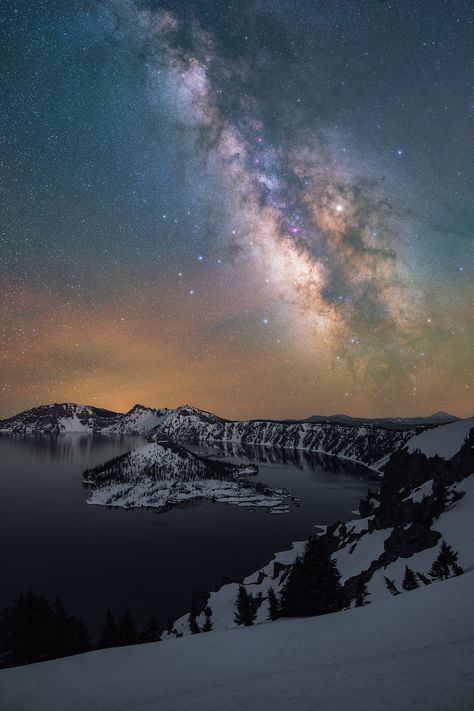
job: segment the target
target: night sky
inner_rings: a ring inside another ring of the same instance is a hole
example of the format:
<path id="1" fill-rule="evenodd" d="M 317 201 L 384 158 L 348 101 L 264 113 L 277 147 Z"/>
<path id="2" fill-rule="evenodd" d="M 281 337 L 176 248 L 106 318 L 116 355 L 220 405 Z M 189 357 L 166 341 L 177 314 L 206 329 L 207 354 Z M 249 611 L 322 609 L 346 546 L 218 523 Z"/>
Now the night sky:
<path id="1" fill-rule="evenodd" d="M 1 152 L 1 417 L 41 403 L 72 401 L 125 410 L 137 402 L 160 407 L 189 403 L 228 417 L 295 417 L 342 412 L 363 416 L 427 414 L 442 409 L 461 415 L 473 415 L 474 363 L 474 2 L 463 0 L 259 0 L 154 2 L 61 0 L 11 0 L 1 6 L 2 81 Z"/>

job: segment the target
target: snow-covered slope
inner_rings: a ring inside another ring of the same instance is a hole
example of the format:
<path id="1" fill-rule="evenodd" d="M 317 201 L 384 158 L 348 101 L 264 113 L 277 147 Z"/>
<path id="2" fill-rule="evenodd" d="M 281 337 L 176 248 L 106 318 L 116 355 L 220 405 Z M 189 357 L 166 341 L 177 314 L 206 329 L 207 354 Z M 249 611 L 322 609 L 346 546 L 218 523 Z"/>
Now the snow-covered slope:
<path id="1" fill-rule="evenodd" d="M 303 711 L 405 711 L 416 708 L 443 711 L 471 711 L 474 692 L 474 618 L 472 611 L 474 573 L 471 569 L 463 576 L 395 597 L 381 599 L 368 606 L 321 617 L 285 620 L 253 627 L 214 632 L 158 643 L 106 650 L 0 672 L 0 698 L 5 711 L 50 711 L 55 708 L 73 711 L 126 711 L 137 708 L 141 711 L 224 711 L 258 710 L 263 711 L 286 711 L 291 707 Z"/>
<path id="2" fill-rule="evenodd" d="M 425 431 L 418 435 L 409 439 L 406 444 L 409 452 L 419 451 L 429 457 L 439 456 L 445 459 L 449 459 L 454 456 L 461 446 L 464 440 L 474 426 L 474 418 L 462 419 L 450 424 Z"/>
<path id="3" fill-rule="evenodd" d="M 72 403 L 56 404 L 41 406 L 28 410 L 8 419 L 0 421 L 0 434 L 18 434 L 22 435 L 33 434 L 60 434 L 70 432 L 76 432 L 87 434 L 99 432 L 115 423 L 121 416 L 120 414 L 100 408 Z"/>
<path id="4" fill-rule="evenodd" d="M 163 510 L 190 499 L 207 498 L 220 502 L 242 506 L 259 506 L 271 509 L 281 509 L 287 492 L 280 489 L 273 489 L 261 483 L 248 480 L 242 477 L 258 472 L 256 468 L 238 467 L 231 464 L 206 460 L 177 445 L 163 442 L 147 444 L 95 468 L 84 472 L 83 483 L 93 489 L 87 504 L 121 507 L 151 507 Z"/>
<path id="5" fill-rule="evenodd" d="M 106 427 L 102 430 L 102 434 L 125 434 L 146 436 L 150 431 L 159 426 L 165 417 L 170 411 L 168 408 L 156 409 L 137 404 L 110 426 Z"/>

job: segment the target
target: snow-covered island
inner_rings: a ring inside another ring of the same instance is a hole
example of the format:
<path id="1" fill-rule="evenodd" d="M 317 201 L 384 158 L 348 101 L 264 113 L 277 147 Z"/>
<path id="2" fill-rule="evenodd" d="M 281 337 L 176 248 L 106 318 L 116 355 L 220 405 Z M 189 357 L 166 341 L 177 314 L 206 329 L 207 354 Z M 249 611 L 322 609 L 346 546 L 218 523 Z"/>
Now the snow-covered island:
<path id="1" fill-rule="evenodd" d="M 84 472 L 82 482 L 92 491 L 86 503 L 91 504 L 126 508 L 147 507 L 164 511 L 172 506 L 193 499 L 207 498 L 216 502 L 248 507 L 264 507 L 275 513 L 284 512 L 287 508 L 285 501 L 289 494 L 286 490 L 272 488 L 261 482 L 246 478 L 257 473 L 259 468 L 252 466 L 240 466 L 204 458 L 176 444 L 166 441 L 149 443 Z"/>

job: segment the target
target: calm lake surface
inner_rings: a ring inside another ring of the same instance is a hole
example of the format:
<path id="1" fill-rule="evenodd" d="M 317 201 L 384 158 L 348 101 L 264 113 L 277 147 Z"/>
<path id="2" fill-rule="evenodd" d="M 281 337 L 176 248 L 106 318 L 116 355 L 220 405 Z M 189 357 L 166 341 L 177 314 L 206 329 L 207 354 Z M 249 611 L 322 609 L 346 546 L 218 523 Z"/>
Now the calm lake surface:
<path id="1" fill-rule="evenodd" d="M 353 518 L 351 513 L 367 490 L 369 471 L 333 458 L 266 448 L 191 448 L 195 451 L 237 462 L 256 462 L 259 467 L 258 478 L 270 484 L 287 488 L 293 496 L 301 498 L 300 505 L 291 502 L 290 514 L 271 515 L 262 510 L 250 510 L 208 502 L 187 503 L 162 514 L 147 510 L 121 510 L 86 505 L 87 490 L 81 483 L 81 471 L 140 445 L 144 441 L 137 437 L 106 437 L 69 434 L 57 437 L 0 438 L 0 607 L 28 588 L 51 599 L 60 596 L 71 611 L 82 614 L 92 634 L 97 634 L 108 606 L 118 615 L 128 606 L 139 624 L 144 623 L 152 613 L 163 623 L 188 611 L 193 589 L 212 589 L 222 582 L 223 576 L 240 579 L 268 562 L 274 552 L 288 548 L 293 540 L 303 540 L 315 525 Z"/>

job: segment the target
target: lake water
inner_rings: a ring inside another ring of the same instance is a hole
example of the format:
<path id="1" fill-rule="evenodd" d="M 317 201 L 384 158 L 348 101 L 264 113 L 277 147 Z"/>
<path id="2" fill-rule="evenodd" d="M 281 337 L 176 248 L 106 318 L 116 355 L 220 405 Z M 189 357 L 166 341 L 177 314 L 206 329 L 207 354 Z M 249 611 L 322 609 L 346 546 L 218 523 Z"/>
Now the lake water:
<path id="1" fill-rule="evenodd" d="M 60 596 L 71 611 L 82 614 L 93 636 L 101 626 L 107 606 L 118 615 L 128 606 L 139 624 L 144 623 L 152 613 L 163 623 L 188 611 L 193 589 L 212 589 L 222 582 L 224 576 L 240 579 L 267 563 L 274 552 L 289 547 L 292 541 L 304 539 L 317 523 L 325 524 L 353 517 L 351 513 L 367 490 L 369 471 L 333 458 L 264 448 L 192 448 L 199 452 L 237 462 L 258 462 L 258 478 L 270 484 L 287 488 L 300 502 L 291 504 L 291 511 L 284 515 L 271 515 L 261 510 L 253 511 L 206 501 L 185 504 L 161 514 L 148 510 L 121 510 L 85 505 L 87 491 L 80 482 L 83 470 L 127 451 L 144 441 L 136 437 L 97 437 L 69 434 L 58 437 L 0 438 L 0 607 L 21 592 L 30 589 L 51 599 Z"/>

